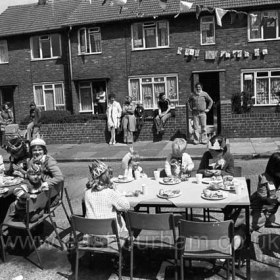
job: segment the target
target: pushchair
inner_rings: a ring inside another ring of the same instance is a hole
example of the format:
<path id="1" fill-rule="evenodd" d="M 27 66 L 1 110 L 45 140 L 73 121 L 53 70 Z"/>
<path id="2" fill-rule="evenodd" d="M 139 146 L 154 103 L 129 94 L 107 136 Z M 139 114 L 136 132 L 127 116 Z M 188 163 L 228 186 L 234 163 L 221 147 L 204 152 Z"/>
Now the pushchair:
<path id="1" fill-rule="evenodd" d="M 30 144 L 28 140 L 26 140 L 25 135 L 26 135 L 26 131 L 22 130 L 20 130 L 18 124 L 10 124 L 12 125 L 7 125 L 5 128 L 4 143 L 2 144 L 2 148 L 6 150 L 10 155 L 9 159 L 10 163 L 10 165 L 7 171 L 7 175 L 17 175 L 19 174 L 14 174 L 14 171 L 20 171 L 16 173 L 24 174 L 27 169 L 27 162 L 30 156 L 29 152 L 30 150 Z"/>

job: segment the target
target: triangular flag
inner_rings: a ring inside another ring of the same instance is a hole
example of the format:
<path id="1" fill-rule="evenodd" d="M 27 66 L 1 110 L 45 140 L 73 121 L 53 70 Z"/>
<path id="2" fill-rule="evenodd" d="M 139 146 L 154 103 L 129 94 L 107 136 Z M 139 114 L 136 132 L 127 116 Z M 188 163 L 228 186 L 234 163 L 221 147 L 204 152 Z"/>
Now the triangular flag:
<path id="1" fill-rule="evenodd" d="M 177 18 L 179 16 L 180 12 L 186 12 L 190 10 L 193 4 L 193 3 L 185 1 L 180 0 L 180 8 L 179 13 L 174 16 L 174 18 Z"/>
<path id="2" fill-rule="evenodd" d="M 196 5 L 196 18 L 198 19 L 203 7 L 203 5 Z"/>
<path id="3" fill-rule="evenodd" d="M 189 56 L 190 54 L 190 50 L 191 49 L 187 48 L 185 50 L 185 56 Z"/>
<path id="4" fill-rule="evenodd" d="M 222 19 L 224 15 L 229 11 L 227 10 L 226 10 L 219 8 L 215 8 L 216 17 L 217 23 L 217 25 L 222 26 Z"/>
<path id="5" fill-rule="evenodd" d="M 222 52 L 221 50 L 220 57 L 223 57 L 226 53 L 227 52 L 223 50 Z"/>
<path id="6" fill-rule="evenodd" d="M 127 0 L 113 0 L 113 3 L 120 6 L 124 6 L 127 2 Z"/>
<path id="7" fill-rule="evenodd" d="M 159 4 L 163 11 L 164 10 L 165 12 L 167 5 L 167 0 L 159 0 Z"/>
<path id="8" fill-rule="evenodd" d="M 255 14 L 250 14 L 251 26 L 252 26 L 256 23 L 257 19 L 257 16 L 259 15 Z"/>
<path id="9" fill-rule="evenodd" d="M 246 58 L 250 56 L 248 55 L 250 55 L 248 51 L 244 51 L 244 57 Z"/>
<path id="10" fill-rule="evenodd" d="M 102 5 L 105 5 L 107 0 L 103 0 Z"/>
<path id="11" fill-rule="evenodd" d="M 185 12 L 190 10 L 193 4 L 193 3 L 185 1 L 183 1 L 181 0 L 180 3 L 180 10 L 181 12 Z"/>
<path id="12" fill-rule="evenodd" d="M 177 52 L 178 55 L 181 55 L 182 54 L 182 50 L 183 48 L 182 47 L 178 47 Z"/>
<path id="13" fill-rule="evenodd" d="M 199 56 L 200 50 L 199 49 L 195 49 L 195 51 L 194 56 L 197 57 Z"/>
<path id="14" fill-rule="evenodd" d="M 190 49 L 189 55 L 192 56 L 194 55 L 195 51 L 194 49 Z"/>

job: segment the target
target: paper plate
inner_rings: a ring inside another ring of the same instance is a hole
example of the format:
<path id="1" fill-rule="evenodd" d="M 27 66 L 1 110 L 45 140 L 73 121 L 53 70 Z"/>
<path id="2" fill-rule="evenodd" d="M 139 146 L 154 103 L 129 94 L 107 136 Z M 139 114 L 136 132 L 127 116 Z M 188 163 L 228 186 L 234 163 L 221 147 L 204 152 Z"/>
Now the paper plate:
<path id="1" fill-rule="evenodd" d="M 181 183 L 181 180 L 177 178 L 174 178 L 170 179 L 170 181 L 165 182 L 162 177 L 159 181 L 160 184 L 167 185 L 173 185 Z"/>
<path id="2" fill-rule="evenodd" d="M 134 178 L 123 178 L 125 179 L 121 178 L 115 178 L 114 177 L 113 182 L 118 183 L 128 183 L 134 180 Z"/>
<path id="3" fill-rule="evenodd" d="M 210 200 L 222 200 L 227 198 L 228 196 L 225 194 L 224 193 L 222 197 L 215 197 L 217 196 L 211 197 L 207 197 L 209 196 L 206 197 L 203 192 L 201 195 L 201 196 L 203 199 Z"/>
<path id="4" fill-rule="evenodd" d="M 158 192 L 157 196 L 160 198 L 166 199 L 178 197 L 182 195 L 182 192 L 179 190 L 166 190 L 168 191 L 164 191 L 163 194 L 159 194 Z"/>

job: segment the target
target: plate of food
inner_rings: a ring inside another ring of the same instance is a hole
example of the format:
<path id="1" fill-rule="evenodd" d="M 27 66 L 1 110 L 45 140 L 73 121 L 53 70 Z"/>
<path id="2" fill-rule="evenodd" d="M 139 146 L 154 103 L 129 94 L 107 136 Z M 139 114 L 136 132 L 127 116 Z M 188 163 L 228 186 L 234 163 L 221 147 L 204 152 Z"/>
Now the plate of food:
<path id="1" fill-rule="evenodd" d="M 221 190 L 214 190 L 216 191 L 210 190 L 207 188 L 208 189 L 204 189 L 202 195 L 201 193 L 201 197 L 204 199 L 211 200 L 220 200 L 224 199 L 228 197 L 228 193 L 226 193 Z"/>
<path id="2" fill-rule="evenodd" d="M 180 190 L 163 190 L 161 189 L 157 195 L 160 198 L 168 199 L 169 198 L 174 198 L 180 196 L 182 194 Z"/>
<path id="3" fill-rule="evenodd" d="M 9 189 L 5 187 L 6 188 L 0 188 L 0 194 L 4 194 L 4 193 L 8 192 Z"/>
<path id="4" fill-rule="evenodd" d="M 127 177 L 120 175 L 118 177 L 113 179 L 113 182 L 118 183 L 127 183 L 132 181 L 135 179 L 132 177 Z"/>
<path id="5" fill-rule="evenodd" d="M 3 185 L 6 186 L 13 186 L 21 183 L 24 179 L 20 177 L 16 177 L 6 176 L 4 177 L 3 178 Z"/>
<path id="6" fill-rule="evenodd" d="M 161 178 L 159 181 L 160 184 L 169 185 L 179 184 L 182 181 L 178 178 L 174 177 L 164 177 L 166 178 Z"/>

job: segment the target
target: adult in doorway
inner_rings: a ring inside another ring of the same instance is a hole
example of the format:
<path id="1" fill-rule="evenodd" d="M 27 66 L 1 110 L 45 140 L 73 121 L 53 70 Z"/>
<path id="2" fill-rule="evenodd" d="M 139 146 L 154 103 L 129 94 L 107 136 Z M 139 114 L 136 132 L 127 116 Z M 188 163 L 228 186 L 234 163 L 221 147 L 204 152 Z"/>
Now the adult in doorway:
<path id="1" fill-rule="evenodd" d="M 155 118 L 154 120 L 157 134 L 164 133 L 164 126 L 166 122 L 171 116 L 171 112 L 170 100 L 166 98 L 166 96 L 164 92 L 162 92 L 159 94 L 158 107 L 158 113 Z"/>
<path id="2" fill-rule="evenodd" d="M 111 133 L 111 138 L 109 144 L 112 145 L 116 144 L 115 133 L 116 135 L 116 129 L 118 129 L 120 125 L 120 120 L 122 112 L 122 109 L 120 103 L 116 101 L 115 100 L 116 97 L 115 94 L 111 93 L 108 97 L 108 103 L 106 115 L 107 115 L 107 121 L 108 131 L 112 132 Z"/>
<path id="3" fill-rule="evenodd" d="M 136 129 L 136 118 L 134 114 L 135 110 L 135 107 L 133 103 L 132 102 L 132 98 L 128 96 L 127 96 L 124 103 L 122 111 L 122 127 L 124 134 L 124 143 L 131 144 L 133 143 L 133 134 Z"/>
<path id="4" fill-rule="evenodd" d="M 14 116 L 12 111 L 9 107 L 9 105 L 7 102 L 3 104 L 2 109 L 0 115 L 1 134 L 1 145 L 3 145 L 5 141 L 5 130 L 7 125 L 15 123 L 14 122 Z"/>
<path id="5" fill-rule="evenodd" d="M 35 136 L 36 134 L 36 137 L 39 132 L 40 124 L 41 112 L 39 108 L 38 109 L 34 101 L 33 100 L 30 104 L 30 122 L 27 127 L 27 140 L 30 141 L 34 138 L 32 137 L 36 138 Z"/>
<path id="6" fill-rule="evenodd" d="M 98 106 L 98 114 L 105 114 L 106 112 L 106 93 L 103 88 L 104 87 L 100 87 L 99 90 L 96 95 L 96 98 Z"/>
<path id="7" fill-rule="evenodd" d="M 195 84 L 195 90 L 190 96 L 188 100 L 189 107 L 193 117 L 193 125 L 194 133 L 193 131 L 194 142 L 193 142 L 195 145 L 199 143 L 206 144 L 208 143 L 207 138 L 206 125 L 207 127 L 207 114 L 210 110 L 213 104 L 213 100 L 212 99 L 207 92 L 203 91 L 203 85 L 199 82 Z"/>

